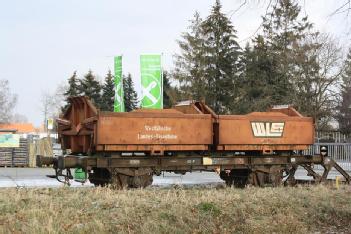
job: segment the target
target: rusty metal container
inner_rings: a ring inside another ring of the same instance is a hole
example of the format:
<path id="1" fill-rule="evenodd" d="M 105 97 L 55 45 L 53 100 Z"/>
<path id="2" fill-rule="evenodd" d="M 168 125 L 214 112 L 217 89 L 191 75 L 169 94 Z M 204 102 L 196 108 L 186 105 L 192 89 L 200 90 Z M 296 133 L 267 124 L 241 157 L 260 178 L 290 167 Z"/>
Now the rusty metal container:
<path id="1" fill-rule="evenodd" d="M 144 109 L 126 113 L 100 112 L 95 109 L 87 98 L 81 97 L 76 97 L 71 99 L 73 103 L 64 116 L 58 120 L 59 132 L 65 147 L 70 149 L 75 153 L 88 153 L 98 151 L 123 152 L 147 152 L 153 155 L 163 155 L 165 151 L 203 151 L 208 150 L 213 141 L 212 126 L 213 120 L 210 114 L 186 114 L 174 109 L 154 110 Z"/>
<path id="2" fill-rule="evenodd" d="M 314 141 L 314 122 L 312 118 L 307 117 L 303 117 L 292 107 L 272 109 L 267 112 L 255 112 L 245 115 L 219 115 L 218 118 L 219 132 L 217 141 L 218 141 L 217 149 L 223 151 L 260 151 L 264 153 L 270 154 L 274 151 L 280 151 L 303 150 L 307 149 Z"/>
<path id="3" fill-rule="evenodd" d="M 166 152 L 181 151 L 206 151 L 213 147 L 219 151 L 258 151 L 269 154 L 275 151 L 306 150 L 314 141 L 314 123 L 312 118 L 304 117 L 291 107 L 273 108 L 266 112 L 255 112 L 245 115 L 216 115 L 208 106 L 200 102 L 189 102 L 178 105 L 172 109 L 156 110 L 144 109 L 126 113 L 100 112 L 94 106 L 86 97 L 73 97 L 69 108 L 61 118 L 57 120 L 59 134 L 63 149 L 69 149 L 74 153 L 90 154 L 96 152 L 145 152 L 154 155 L 162 155 Z"/>
<path id="4" fill-rule="evenodd" d="M 210 115 L 184 114 L 175 110 L 143 110 L 127 113 L 117 113 L 103 112 L 98 115 L 97 133 L 96 146 L 98 151 L 149 151 L 153 154 L 163 154 L 164 151 L 189 151 L 208 150 L 208 145 L 212 144 L 212 120 Z"/>

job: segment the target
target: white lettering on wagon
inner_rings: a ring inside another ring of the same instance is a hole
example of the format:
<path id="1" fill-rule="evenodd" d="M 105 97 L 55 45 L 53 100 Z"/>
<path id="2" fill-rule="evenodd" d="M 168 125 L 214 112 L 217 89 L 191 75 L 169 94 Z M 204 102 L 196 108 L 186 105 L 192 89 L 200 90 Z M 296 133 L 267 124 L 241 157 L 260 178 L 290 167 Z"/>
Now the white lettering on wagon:
<path id="1" fill-rule="evenodd" d="M 138 134 L 138 139 L 141 140 L 149 140 L 164 139 L 168 140 L 173 139 L 177 139 L 177 135 L 169 134 Z"/>
<path id="2" fill-rule="evenodd" d="M 251 122 L 251 125 L 253 133 L 255 137 L 282 137 L 283 132 L 285 123 L 283 122 Z"/>
<path id="3" fill-rule="evenodd" d="M 171 127 L 167 126 L 156 125 L 152 126 L 146 125 L 144 126 L 146 131 L 171 131 Z"/>
<path id="4" fill-rule="evenodd" d="M 151 126 L 149 125 L 145 125 L 144 128 L 145 131 L 149 133 L 138 133 L 137 135 L 137 139 L 140 140 L 157 140 L 161 139 L 168 140 L 173 140 L 178 138 L 177 135 L 176 135 L 169 133 L 158 133 L 161 132 L 168 132 L 172 130 L 173 129 L 169 126 L 155 125 Z"/>

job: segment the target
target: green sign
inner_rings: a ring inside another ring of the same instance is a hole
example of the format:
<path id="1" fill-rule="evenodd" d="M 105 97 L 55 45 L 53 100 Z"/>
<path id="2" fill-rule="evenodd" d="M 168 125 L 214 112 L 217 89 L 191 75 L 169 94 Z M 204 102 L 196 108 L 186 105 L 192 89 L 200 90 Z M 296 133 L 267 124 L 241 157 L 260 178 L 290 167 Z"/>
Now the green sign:
<path id="1" fill-rule="evenodd" d="M 15 134 L 0 134 L 0 148 L 5 147 L 7 148 L 8 147 L 10 148 L 19 147 L 20 142 L 20 138 L 19 135 Z"/>
<path id="2" fill-rule="evenodd" d="M 142 99 L 142 107 L 144 108 L 163 109 L 163 85 L 162 74 L 161 59 L 161 55 L 140 55 L 141 77 Z"/>
<path id="3" fill-rule="evenodd" d="M 122 56 L 116 56 L 114 59 L 114 68 L 115 76 L 114 80 L 115 86 L 114 108 L 114 112 L 123 112 L 125 111 L 124 104 L 123 82 L 122 71 Z"/>

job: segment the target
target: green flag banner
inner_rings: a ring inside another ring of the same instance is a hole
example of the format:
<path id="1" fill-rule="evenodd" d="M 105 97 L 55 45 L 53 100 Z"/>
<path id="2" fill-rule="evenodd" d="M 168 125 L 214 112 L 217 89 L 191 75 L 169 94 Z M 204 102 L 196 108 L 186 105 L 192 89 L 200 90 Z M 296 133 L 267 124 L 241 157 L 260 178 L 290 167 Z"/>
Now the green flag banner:
<path id="1" fill-rule="evenodd" d="M 123 112 L 125 111 L 124 106 L 124 99 L 123 86 L 122 67 L 122 56 L 116 56 L 114 59 L 114 70 L 115 76 L 114 80 L 115 86 L 114 108 L 114 112 Z"/>
<path id="2" fill-rule="evenodd" d="M 141 103 L 143 108 L 163 109 L 163 85 L 162 74 L 161 59 L 161 55 L 141 55 L 140 58 L 141 77 L 142 99 Z"/>

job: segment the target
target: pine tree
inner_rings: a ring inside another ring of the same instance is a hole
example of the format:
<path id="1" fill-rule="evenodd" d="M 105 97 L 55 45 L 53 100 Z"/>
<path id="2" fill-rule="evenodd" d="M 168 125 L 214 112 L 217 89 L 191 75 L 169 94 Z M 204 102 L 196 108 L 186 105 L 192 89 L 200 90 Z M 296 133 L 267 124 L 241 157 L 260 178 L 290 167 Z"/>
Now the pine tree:
<path id="1" fill-rule="evenodd" d="M 254 44 L 252 49 L 248 43 L 241 58 L 242 70 L 240 78 L 240 93 L 237 105 L 239 107 L 238 112 L 243 114 L 255 111 L 265 111 L 273 103 L 274 91 L 271 87 L 274 85 L 274 80 L 271 78 L 275 76 L 274 66 L 275 68 L 277 63 L 272 56 L 269 56 L 268 47 L 263 37 L 259 35 L 253 41 Z"/>
<path id="2" fill-rule="evenodd" d="M 192 98 L 198 99 L 203 99 L 213 108 L 215 112 L 224 113 L 235 109 L 233 103 L 236 97 L 237 92 L 238 62 L 238 58 L 240 54 L 240 48 L 236 40 L 236 32 L 229 19 L 221 11 L 221 5 L 219 0 L 217 0 L 211 11 L 211 13 L 203 22 L 196 12 L 195 18 L 192 22 L 190 29 L 190 33 L 183 33 L 183 41 L 178 42 L 181 49 L 181 54 L 177 56 L 176 68 L 174 74 L 174 78 L 180 82 L 180 91 Z"/>
<path id="3" fill-rule="evenodd" d="M 295 56 L 295 67 L 293 73 L 293 82 L 295 90 L 293 100 L 293 102 L 298 111 L 304 115 L 312 117 L 318 122 L 319 118 L 323 117 L 323 107 L 319 101 L 325 94 L 318 89 L 320 82 L 323 78 L 320 74 L 320 65 L 318 59 L 318 51 L 320 48 L 320 44 L 318 43 L 304 41 L 296 51 Z"/>
<path id="4" fill-rule="evenodd" d="M 163 106 L 164 108 L 168 108 L 172 106 L 170 98 L 169 91 L 171 86 L 168 78 L 168 74 L 165 70 L 163 73 Z"/>
<path id="5" fill-rule="evenodd" d="M 204 41 L 204 37 L 203 32 L 201 26 L 202 20 L 198 12 L 195 12 L 194 17 L 195 18 L 190 21 L 191 25 L 189 27 L 190 32 L 186 32 L 182 33 L 182 40 L 177 41 L 182 53 L 175 55 L 176 60 L 175 63 L 175 68 L 173 72 L 173 78 L 178 81 L 179 85 L 179 90 L 183 98 L 187 99 L 204 100 L 207 95 L 208 91 L 206 86 L 205 69 L 205 52 L 203 49 Z"/>
<path id="6" fill-rule="evenodd" d="M 240 53 L 240 47 L 236 40 L 236 31 L 227 16 L 220 11 L 222 7 L 220 1 L 216 0 L 215 4 L 212 8 L 211 14 L 206 18 L 202 25 L 202 29 L 205 36 L 205 40 L 204 49 L 206 54 L 205 59 L 207 63 L 206 70 L 206 75 L 208 88 L 210 91 L 208 94 L 209 103 L 217 113 L 222 113 L 230 111 L 228 110 L 237 111 L 233 103 L 237 97 L 236 95 L 238 90 L 237 83 L 239 67 L 238 60 Z"/>
<path id="7" fill-rule="evenodd" d="M 68 88 L 64 94 L 63 94 L 65 98 L 66 105 L 61 108 L 61 109 L 63 113 L 66 109 L 67 110 L 69 103 L 68 105 L 69 101 L 68 98 L 70 97 L 77 96 L 79 94 L 79 90 L 78 83 L 79 81 L 77 77 L 77 73 L 75 70 L 73 74 L 68 80 Z"/>
<path id="8" fill-rule="evenodd" d="M 337 118 L 339 125 L 339 130 L 343 133 L 347 134 L 351 134 L 351 49 L 350 49 L 344 64 L 344 70 L 342 76 L 343 82 L 341 88 L 341 101 L 338 107 L 339 113 L 337 116 Z"/>
<path id="9" fill-rule="evenodd" d="M 67 97 L 73 96 L 77 96 L 78 94 L 78 82 L 77 73 L 75 70 L 73 74 L 68 80 L 68 90 L 63 94 Z"/>
<path id="10" fill-rule="evenodd" d="M 78 87 L 79 93 L 81 95 L 83 95 L 89 97 L 90 99 L 98 109 L 101 105 L 101 85 L 100 83 L 93 74 L 91 70 L 89 70 L 89 72 L 85 75 L 83 79 L 80 80 L 80 83 Z"/>
<path id="11" fill-rule="evenodd" d="M 131 74 L 127 74 L 129 75 L 123 77 L 123 85 L 124 97 L 124 101 L 125 111 L 128 112 L 129 112 L 137 108 L 138 106 L 138 101 L 137 94 L 134 88 L 134 84 L 132 80 Z"/>
<path id="12" fill-rule="evenodd" d="M 339 49 L 328 36 L 322 35 L 318 32 L 314 31 L 312 25 L 308 20 L 308 16 L 302 16 L 301 9 L 296 0 L 278 0 L 268 15 L 263 18 L 263 36 L 268 46 L 267 56 L 272 60 L 272 74 L 271 78 L 273 82 L 270 86 L 272 93 L 271 104 L 293 104 L 299 112 L 306 116 L 310 116 L 314 118 L 317 123 L 318 128 L 328 125 L 325 123 L 331 118 L 334 106 L 333 101 L 332 87 L 336 84 L 339 77 L 338 65 Z"/>
<path id="13" fill-rule="evenodd" d="M 104 85 L 103 83 L 102 89 L 101 108 L 99 108 L 103 111 L 113 111 L 114 107 L 114 97 L 115 93 L 114 88 L 114 83 L 113 76 L 110 70 L 109 70 L 105 78 Z"/>
<path id="14" fill-rule="evenodd" d="M 166 71 L 164 71 L 163 74 L 163 107 L 166 108 L 170 108 L 178 102 L 181 98 L 180 94 L 177 88 L 172 86 L 170 82 L 170 73 L 169 73 Z"/>
<path id="15" fill-rule="evenodd" d="M 301 41 L 308 35 L 308 31 L 312 28 L 312 24 L 308 22 L 307 17 L 301 17 L 300 8 L 295 0 L 278 0 L 277 3 L 269 14 L 263 17 L 263 35 L 269 47 L 269 55 L 272 61 L 276 61 L 271 68 L 275 70 L 271 89 L 274 90 L 271 104 L 292 104 L 296 96 L 294 84 L 295 84 L 295 77 L 294 70 L 298 64 L 297 58 L 298 58 L 297 54 L 301 49 Z"/>

